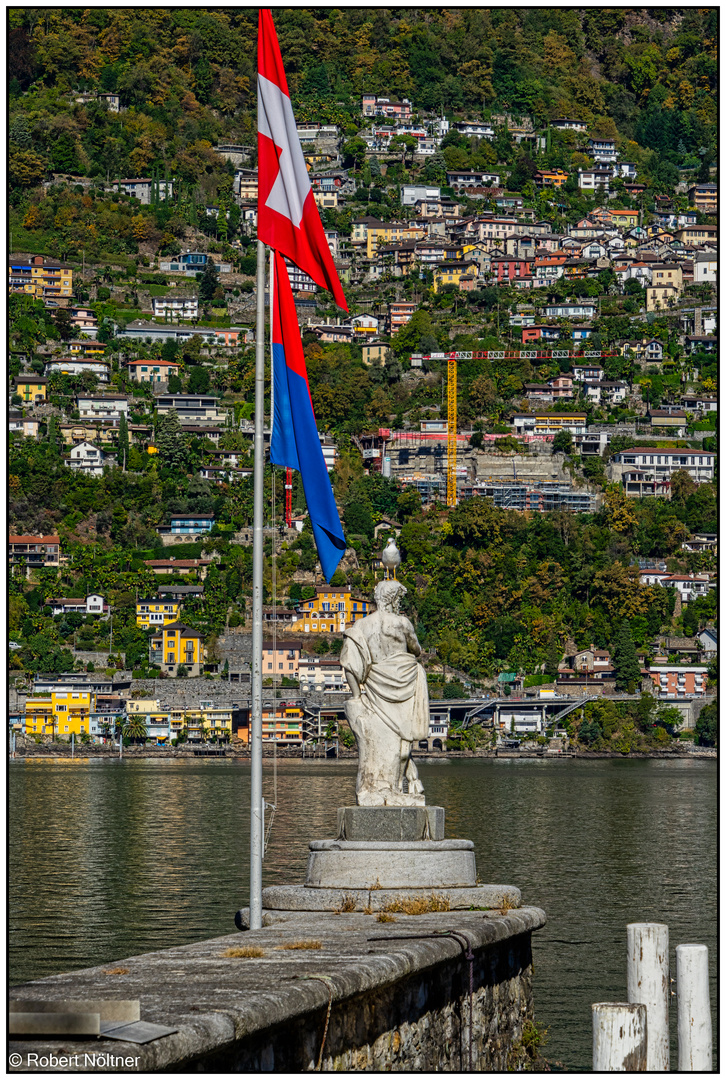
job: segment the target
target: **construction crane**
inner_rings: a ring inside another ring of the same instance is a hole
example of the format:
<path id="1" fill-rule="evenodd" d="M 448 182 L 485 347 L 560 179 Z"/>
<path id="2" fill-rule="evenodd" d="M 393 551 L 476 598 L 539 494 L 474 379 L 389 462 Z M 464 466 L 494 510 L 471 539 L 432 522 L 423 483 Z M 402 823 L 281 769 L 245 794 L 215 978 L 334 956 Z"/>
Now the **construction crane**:
<path id="1" fill-rule="evenodd" d="M 447 390 L 448 406 L 447 461 L 447 507 L 457 507 L 457 476 L 456 472 L 457 452 L 457 368 L 458 354 L 454 353 L 447 356 L 448 377 L 448 386 Z"/>
<path id="2" fill-rule="evenodd" d="M 415 358 L 420 361 L 446 358 L 448 370 L 448 386 L 447 390 L 448 402 L 447 463 L 447 506 L 454 508 L 457 504 L 457 477 L 456 472 L 457 452 L 457 360 L 481 359 L 496 360 L 515 358 L 526 359 L 560 359 L 569 358 L 581 360 L 611 357 L 613 354 L 600 350 L 585 351 L 580 354 L 574 350 L 552 350 L 548 351 L 530 350 L 507 351 L 503 350 L 489 350 L 431 354 L 416 354 Z"/>

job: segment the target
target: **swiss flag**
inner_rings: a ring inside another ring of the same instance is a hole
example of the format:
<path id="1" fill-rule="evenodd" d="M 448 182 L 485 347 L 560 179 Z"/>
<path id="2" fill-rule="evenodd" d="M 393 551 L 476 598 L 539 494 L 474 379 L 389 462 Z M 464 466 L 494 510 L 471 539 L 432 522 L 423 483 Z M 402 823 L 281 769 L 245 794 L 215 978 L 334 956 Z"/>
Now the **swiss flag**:
<path id="1" fill-rule="evenodd" d="M 329 249 L 313 194 L 297 132 L 279 46 L 270 9 L 259 9 L 258 60 L 258 239 L 290 259 L 319 285 L 331 291 L 337 304 L 347 311 L 347 304 Z"/>

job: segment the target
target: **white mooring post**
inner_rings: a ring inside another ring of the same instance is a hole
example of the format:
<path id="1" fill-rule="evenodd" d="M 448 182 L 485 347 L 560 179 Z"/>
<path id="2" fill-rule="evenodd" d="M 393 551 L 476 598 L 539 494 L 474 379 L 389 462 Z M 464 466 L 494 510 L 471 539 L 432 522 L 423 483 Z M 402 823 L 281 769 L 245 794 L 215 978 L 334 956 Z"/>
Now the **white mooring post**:
<path id="1" fill-rule="evenodd" d="M 694 1071 L 707 1072 L 712 1070 L 712 1033 L 708 971 L 708 950 L 706 946 L 695 944 L 683 944 L 676 947 L 676 976 L 678 1031 L 678 1068 L 679 1072 Z"/>
<path id="2" fill-rule="evenodd" d="M 644 1004 L 647 1008 L 647 1072 L 667 1072 L 670 1066 L 668 1009 L 669 999 L 669 944 L 668 928 L 665 924 L 653 923 L 635 923 L 627 925 L 627 997 L 629 1002 Z"/>
<path id="3" fill-rule="evenodd" d="M 645 1005 L 628 1003 L 598 1003 L 592 1005 L 593 1033 L 593 1072 L 626 1071 L 646 1071 L 647 1053 L 647 1010 Z"/>

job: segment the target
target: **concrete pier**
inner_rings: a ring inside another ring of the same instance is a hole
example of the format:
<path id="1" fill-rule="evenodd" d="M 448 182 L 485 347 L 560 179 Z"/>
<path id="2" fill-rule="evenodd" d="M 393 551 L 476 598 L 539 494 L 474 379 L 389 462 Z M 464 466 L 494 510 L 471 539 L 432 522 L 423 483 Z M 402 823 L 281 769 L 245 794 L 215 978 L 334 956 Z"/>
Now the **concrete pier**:
<path id="1" fill-rule="evenodd" d="M 10 997 L 48 1002 L 139 998 L 141 1020 L 176 1028 L 175 1033 L 143 1045 L 105 1039 L 48 1038 L 11 1042 L 10 1051 L 21 1059 L 16 1071 L 38 1071 L 38 1057 L 53 1055 L 59 1062 L 52 1071 L 98 1071 L 100 1057 L 111 1059 L 103 1071 L 309 1071 L 319 1067 L 326 1071 L 507 1071 L 507 1061 L 521 1038 L 524 1022 L 533 1019 L 531 934 L 545 924 L 544 912 L 534 906 L 510 911 L 457 911 L 418 915 L 338 913 L 281 913 L 274 926 L 147 954 L 14 987 Z"/>

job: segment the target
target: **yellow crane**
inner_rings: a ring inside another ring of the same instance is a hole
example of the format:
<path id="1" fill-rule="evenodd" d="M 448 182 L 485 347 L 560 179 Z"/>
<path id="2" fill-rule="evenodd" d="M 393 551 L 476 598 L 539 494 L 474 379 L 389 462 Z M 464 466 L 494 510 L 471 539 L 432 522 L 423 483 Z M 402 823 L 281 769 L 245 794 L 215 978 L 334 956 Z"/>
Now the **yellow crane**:
<path id="1" fill-rule="evenodd" d="M 448 386 L 447 390 L 448 404 L 447 460 L 447 507 L 457 507 L 457 478 L 456 474 L 457 444 L 457 354 L 449 354 L 448 359 Z"/>

